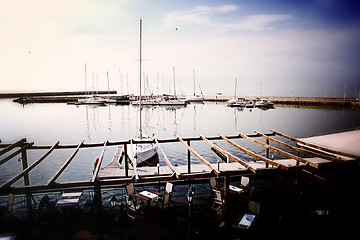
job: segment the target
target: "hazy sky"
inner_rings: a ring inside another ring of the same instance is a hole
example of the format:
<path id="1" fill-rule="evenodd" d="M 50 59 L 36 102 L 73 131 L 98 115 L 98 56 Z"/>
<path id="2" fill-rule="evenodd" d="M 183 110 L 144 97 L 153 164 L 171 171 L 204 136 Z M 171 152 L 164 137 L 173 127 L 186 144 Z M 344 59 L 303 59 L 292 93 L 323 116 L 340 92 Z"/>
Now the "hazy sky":
<path id="1" fill-rule="evenodd" d="M 172 90 L 173 78 L 173 66 L 176 70 L 177 93 L 193 94 L 193 68 L 204 95 L 213 95 L 220 91 L 225 95 L 233 95 L 235 79 L 238 78 L 238 95 L 322 96 L 337 97 L 360 95 L 360 2 L 355 0 L 201 0 L 170 0 L 50 0 L 15 0 L 9 1 L 1 0 L 0 15 L 0 92 L 9 91 L 46 91 L 85 90 L 84 64 L 87 63 L 87 89 L 107 90 L 107 81 L 106 72 L 109 71 L 110 89 L 116 89 L 120 93 L 127 93 L 127 81 L 131 92 L 138 93 L 139 18 L 143 18 L 143 70 L 147 76 L 149 88 L 155 93 Z"/>

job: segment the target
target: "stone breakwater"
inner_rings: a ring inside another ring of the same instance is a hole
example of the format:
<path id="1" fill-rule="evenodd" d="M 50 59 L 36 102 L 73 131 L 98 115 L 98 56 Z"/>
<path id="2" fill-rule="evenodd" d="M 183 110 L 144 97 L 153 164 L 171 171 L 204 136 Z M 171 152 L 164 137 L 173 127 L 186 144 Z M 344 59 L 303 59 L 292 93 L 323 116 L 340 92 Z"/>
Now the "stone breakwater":
<path id="1" fill-rule="evenodd" d="M 276 104 L 280 104 L 301 105 L 319 105 L 340 106 L 353 106 L 360 107 L 360 99 L 352 98 L 335 98 L 313 97 L 281 97 L 269 96 L 265 97 L 249 96 L 245 96 L 245 99 L 249 99 L 250 100 L 258 98 L 270 100 Z M 205 101 L 224 102 L 235 98 L 232 96 L 205 96 Z"/>

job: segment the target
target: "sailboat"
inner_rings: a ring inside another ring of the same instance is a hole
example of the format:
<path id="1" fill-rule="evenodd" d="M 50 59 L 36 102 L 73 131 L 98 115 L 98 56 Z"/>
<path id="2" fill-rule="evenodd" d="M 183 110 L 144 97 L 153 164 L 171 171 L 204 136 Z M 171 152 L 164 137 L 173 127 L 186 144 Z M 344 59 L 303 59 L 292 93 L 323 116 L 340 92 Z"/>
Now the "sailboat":
<path id="1" fill-rule="evenodd" d="M 133 166 L 133 167 L 144 166 L 153 166 L 157 164 L 159 160 L 158 159 L 157 146 L 153 143 L 137 143 L 143 141 L 151 141 L 150 137 L 144 137 L 142 133 L 142 101 L 139 101 L 139 137 L 131 140 L 131 144 L 127 146 L 127 152 Z M 140 18 L 140 47 L 139 70 L 139 92 L 140 100 L 142 97 L 141 89 L 142 83 L 141 79 L 142 65 L 142 21 Z"/>
<path id="2" fill-rule="evenodd" d="M 193 96 L 188 97 L 187 96 L 186 101 L 191 102 L 203 102 L 204 100 L 204 98 L 201 91 L 201 97 L 200 95 L 196 95 L 195 79 L 195 70 L 193 70 L 193 74 L 194 88 L 194 92 Z M 200 88 L 200 85 L 199 86 Z"/>
<path id="3" fill-rule="evenodd" d="M 172 106 L 186 106 L 187 104 L 188 103 L 184 100 L 177 98 L 176 93 L 176 89 L 175 72 L 175 67 L 173 67 L 174 83 L 174 96 L 166 95 L 159 101 L 159 105 Z"/>
<path id="4" fill-rule="evenodd" d="M 87 73 L 86 62 L 85 65 L 85 98 L 79 98 L 77 102 L 77 104 L 94 105 L 98 105 L 105 106 L 106 101 L 107 100 L 103 98 L 95 95 L 94 94 L 90 95 L 87 95 Z M 93 94 L 94 92 L 94 88 L 92 92 Z"/>
<path id="5" fill-rule="evenodd" d="M 247 102 L 245 99 L 246 98 L 238 97 L 237 96 L 237 78 L 235 78 L 235 93 L 234 97 L 235 99 L 230 100 L 227 102 L 228 106 L 233 107 L 242 107 L 246 106 Z"/>

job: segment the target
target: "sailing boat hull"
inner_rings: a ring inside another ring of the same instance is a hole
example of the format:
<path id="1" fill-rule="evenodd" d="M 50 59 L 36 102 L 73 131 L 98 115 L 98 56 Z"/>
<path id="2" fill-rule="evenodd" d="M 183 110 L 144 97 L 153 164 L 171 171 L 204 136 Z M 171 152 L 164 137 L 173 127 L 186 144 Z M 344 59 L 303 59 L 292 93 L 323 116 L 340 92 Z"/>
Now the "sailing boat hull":
<path id="1" fill-rule="evenodd" d="M 203 102 L 204 101 L 204 97 L 200 96 L 194 96 L 186 98 L 186 101 L 191 102 Z"/>
<path id="2" fill-rule="evenodd" d="M 135 159 L 132 161 L 136 161 L 136 166 L 140 167 L 141 166 L 153 166 L 157 164 L 159 160 L 158 159 L 157 146 L 153 144 L 131 144 L 133 145 L 128 145 L 128 150 L 129 158 L 131 159 Z"/>

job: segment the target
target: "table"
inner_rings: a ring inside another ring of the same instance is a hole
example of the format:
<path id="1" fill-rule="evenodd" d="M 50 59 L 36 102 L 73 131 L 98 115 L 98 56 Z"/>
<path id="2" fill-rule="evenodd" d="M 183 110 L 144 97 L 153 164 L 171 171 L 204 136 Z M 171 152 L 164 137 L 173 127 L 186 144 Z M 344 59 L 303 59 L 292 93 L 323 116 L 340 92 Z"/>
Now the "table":
<path id="1" fill-rule="evenodd" d="M 229 190 L 237 194 L 243 193 L 244 191 L 245 190 L 241 188 L 233 185 L 229 185 Z"/>
<path id="2" fill-rule="evenodd" d="M 157 192 L 148 190 L 146 192 L 146 190 L 134 195 L 137 197 L 135 198 L 142 200 L 142 201 L 147 203 L 148 211 L 150 206 L 150 205 L 152 201 L 154 201 L 158 200 L 159 196 L 161 196 L 161 194 Z"/>
<path id="3" fill-rule="evenodd" d="M 250 227 L 253 222 L 255 218 L 255 215 L 249 214 L 244 214 L 244 215 L 240 221 L 238 225 L 240 227 L 247 229 Z"/>
<path id="4" fill-rule="evenodd" d="M 161 194 L 154 191 L 146 191 L 146 190 L 141 192 L 137 194 L 136 193 L 136 197 L 144 201 L 149 201 L 147 202 L 157 200 L 158 198 Z"/>
<path id="5" fill-rule="evenodd" d="M 77 205 L 82 194 L 82 192 L 67 192 L 63 193 L 58 201 L 57 200 L 56 207 L 67 207 Z"/>
<path id="6" fill-rule="evenodd" d="M 229 185 L 229 193 L 232 195 L 237 195 L 245 192 L 244 189 L 238 186 L 233 185 Z M 225 192 L 223 191 L 225 191 L 225 187 L 224 187 L 220 189 L 222 190 L 221 191 Z"/>

